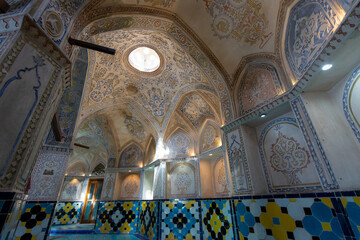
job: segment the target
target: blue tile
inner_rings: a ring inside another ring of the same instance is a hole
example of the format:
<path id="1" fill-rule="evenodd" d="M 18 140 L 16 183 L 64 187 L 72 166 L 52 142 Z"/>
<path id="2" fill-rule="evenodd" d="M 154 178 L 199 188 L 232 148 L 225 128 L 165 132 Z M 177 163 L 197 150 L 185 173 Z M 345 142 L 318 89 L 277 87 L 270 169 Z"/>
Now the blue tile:
<path id="1" fill-rule="evenodd" d="M 353 191 L 344 191 L 340 193 L 343 195 L 341 196 L 356 196 L 355 192 Z"/>
<path id="2" fill-rule="evenodd" d="M 322 231 L 322 226 L 320 222 L 313 216 L 305 216 L 303 220 L 303 225 L 306 231 L 308 231 L 311 235 L 315 236 L 319 236 Z"/>
<path id="3" fill-rule="evenodd" d="M 331 192 L 324 192 L 322 193 L 316 193 L 316 196 L 319 197 L 335 197 L 335 194 Z"/>

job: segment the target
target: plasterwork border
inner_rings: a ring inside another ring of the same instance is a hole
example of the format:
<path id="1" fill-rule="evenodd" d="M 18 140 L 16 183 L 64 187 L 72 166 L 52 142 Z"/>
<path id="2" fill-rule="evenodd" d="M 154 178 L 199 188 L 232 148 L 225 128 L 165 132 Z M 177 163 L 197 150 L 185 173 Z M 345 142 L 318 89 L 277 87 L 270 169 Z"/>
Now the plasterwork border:
<path id="1" fill-rule="evenodd" d="M 355 118 L 352 111 L 350 99 L 351 99 L 352 91 L 354 86 L 360 79 L 360 67 L 357 67 L 352 73 L 351 75 L 346 82 L 346 83 L 342 100 L 343 104 L 343 108 L 345 116 L 351 128 L 355 135 L 360 144 L 360 125 Z"/>
<path id="2" fill-rule="evenodd" d="M 314 186 L 307 186 L 303 183 L 302 186 L 288 187 L 289 186 L 281 187 L 282 186 L 277 187 L 273 187 L 271 177 L 269 172 L 268 167 L 265 151 L 263 147 L 263 142 L 265 139 L 267 133 L 275 126 L 282 123 L 289 124 L 293 125 L 299 128 L 297 124 L 296 119 L 291 117 L 282 117 L 274 120 L 267 124 L 260 134 L 258 143 L 259 145 L 259 151 L 261 158 L 262 166 L 263 170 L 267 183 L 268 189 L 270 193 L 277 192 L 288 192 L 295 191 L 299 192 L 306 191 L 311 191 L 322 190 L 322 187 L 318 185 L 312 184 L 310 184 Z"/>

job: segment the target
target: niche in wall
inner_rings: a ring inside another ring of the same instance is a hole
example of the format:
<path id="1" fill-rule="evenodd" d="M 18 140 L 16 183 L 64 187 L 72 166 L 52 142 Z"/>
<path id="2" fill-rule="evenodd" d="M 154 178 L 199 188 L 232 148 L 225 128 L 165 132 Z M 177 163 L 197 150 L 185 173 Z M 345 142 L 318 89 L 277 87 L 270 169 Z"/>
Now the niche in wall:
<path id="1" fill-rule="evenodd" d="M 142 198 L 148 200 L 152 200 L 154 195 L 153 195 L 154 177 L 154 169 L 153 167 L 149 167 L 151 168 L 144 169 L 143 176 L 143 187 Z"/>
<path id="2" fill-rule="evenodd" d="M 135 172 L 121 172 L 117 174 L 117 183 L 118 188 L 116 194 L 115 192 L 116 200 L 138 200 L 139 198 L 141 180 L 140 173 L 139 171 Z"/>
<path id="3" fill-rule="evenodd" d="M 223 152 L 220 152 L 213 155 L 200 158 L 200 168 L 201 188 L 202 198 L 209 198 L 227 196 L 229 195 L 229 190 L 226 177 L 225 163 L 224 161 Z"/>
<path id="4" fill-rule="evenodd" d="M 166 167 L 167 171 L 167 181 L 166 198 L 181 198 L 196 197 L 199 192 L 199 180 L 198 171 L 196 167 L 196 162 L 193 160 L 185 160 L 181 161 L 168 162 Z"/>
<path id="5" fill-rule="evenodd" d="M 278 191 L 283 192 L 293 191 L 316 190 L 321 189 L 321 186 L 316 168 L 315 169 L 314 161 L 308 148 L 302 133 L 292 112 L 288 112 L 288 113 L 274 118 L 256 127 L 258 139 L 259 149 L 262 165 L 269 191 L 274 192 Z"/>

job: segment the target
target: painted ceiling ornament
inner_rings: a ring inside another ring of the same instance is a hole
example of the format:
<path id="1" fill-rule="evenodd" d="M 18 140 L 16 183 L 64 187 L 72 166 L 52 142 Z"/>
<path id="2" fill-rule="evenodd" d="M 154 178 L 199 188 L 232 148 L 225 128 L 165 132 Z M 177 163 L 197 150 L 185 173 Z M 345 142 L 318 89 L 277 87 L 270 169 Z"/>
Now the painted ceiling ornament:
<path id="1" fill-rule="evenodd" d="M 112 81 L 98 80 L 95 87 L 90 94 L 91 101 L 92 100 L 96 102 L 100 102 L 103 99 L 112 94 L 113 90 L 112 85 Z"/>
<path id="2" fill-rule="evenodd" d="M 138 185 L 136 177 L 132 176 L 131 176 L 129 180 L 125 184 L 124 189 L 128 195 L 132 195 L 136 193 L 138 189 Z"/>
<path id="3" fill-rule="evenodd" d="M 191 94 L 184 99 L 179 109 L 183 114 L 191 123 L 195 128 L 198 128 L 201 124 L 205 118 L 209 117 L 214 119 L 214 114 L 207 102 L 200 96 L 197 94 Z"/>
<path id="4" fill-rule="evenodd" d="M 203 0 L 205 3 L 208 11 L 213 18 L 212 28 L 216 35 L 221 39 L 231 37 L 238 41 L 244 40 L 251 45 L 256 43 L 259 44 L 259 48 L 263 48 L 273 34 L 272 32 L 265 32 L 269 22 L 266 20 L 265 15 L 261 10 L 262 6 L 261 2 L 254 0 Z"/>
<path id="5" fill-rule="evenodd" d="M 43 19 L 44 23 L 44 27 L 47 33 L 55 40 L 57 40 L 61 38 L 64 32 L 64 28 L 61 17 L 60 17 L 58 13 L 54 11 L 49 10 L 44 14 Z"/>
<path id="6" fill-rule="evenodd" d="M 297 173 L 301 172 L 301 170 L 307 167 L 310 163 L 310 155 L 307 150 L 298 143 L 295 139 L 291 137 L 287 137 L 279 131 L 278 136 L 275 143 L 271 147 L 272 154 L 270 158 L 270 163 L 275 171 L 280 172 L 287 176 L 289 180 L 289 184 L 301 184 L 301 180 L 297 177 Z"/>
<path id="7" fill-rule="evenodd" d="M 181 133 L 179 133 L 173 137 L 170 143 L 170 148 L 173 156 L 174 155 L 185 155 L 190 153 L 191 148 L 191 144 L 190 140 L 185 134 Z"/>
<path id="8" fill-rule="evenodd" d="M 125 125 L 126 123 L 126 128 L 127 128 L 131 135 L 135 136 L 136 138 L 140 140 L 144 140 L 146 135 L 145 132 L 143 124 L 137 119 L 133 116 L 128 116 L 128 114 L 124 120 Z"/>

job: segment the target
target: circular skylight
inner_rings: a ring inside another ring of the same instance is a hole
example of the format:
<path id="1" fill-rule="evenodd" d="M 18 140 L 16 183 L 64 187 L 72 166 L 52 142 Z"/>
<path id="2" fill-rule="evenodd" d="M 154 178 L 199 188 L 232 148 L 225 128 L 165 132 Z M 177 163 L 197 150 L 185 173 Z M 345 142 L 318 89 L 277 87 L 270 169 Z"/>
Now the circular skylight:
<path id="1" fill-rule="evenodd" d="M 135 49 L 129 54 L 129 55 L 128 59 L 130 64 L 136 69 L 143 72 L 152 72 L 158 69 L 160 65 L 160 58 L 156 51 L 150 48 L 146 47 L 139 47 Z"/>

